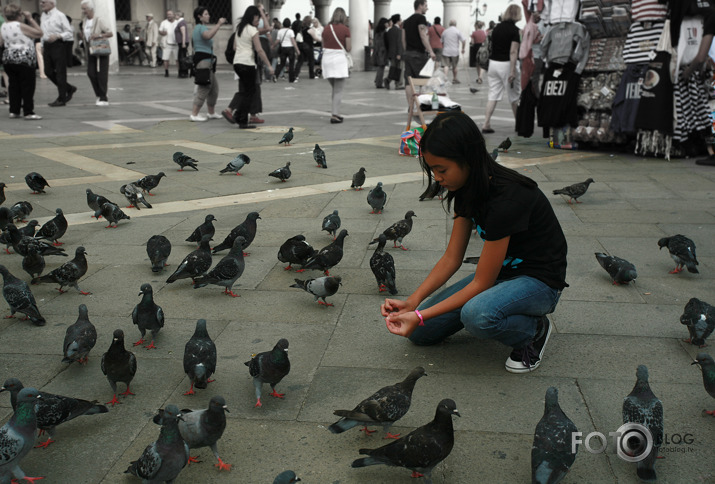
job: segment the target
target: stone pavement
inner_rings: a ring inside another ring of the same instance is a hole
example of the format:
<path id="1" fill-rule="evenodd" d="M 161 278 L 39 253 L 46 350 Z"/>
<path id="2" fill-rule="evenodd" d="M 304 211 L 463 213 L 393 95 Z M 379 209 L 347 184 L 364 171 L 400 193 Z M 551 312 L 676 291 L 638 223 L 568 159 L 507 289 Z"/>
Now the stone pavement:
<path id="1" fill-rule="evenodd" d="M 203 409 L 212 395 L 223 394 L 230 410 L 226 432 L 218 447 L 223 460 L 235 466 L 230 473 L 217 471 L 209 448 L 192 452 L 204 461 L 185 468 L 176 482 L 267 483 L 284 469 L 293 469 L 308 483 L 411 482 L 408 470 L 384 467 L 350 468 L 359 448 L 383 445 L 382 431 L 368 438 L 355 429 L 336 436 L 328 431 L 334 409 L 350 408 L 380 387 L 397 382 L 416 366 L 424 366 L 429 375 L 417 383 L 411 410 L 394 428 L 405 433 L 430 420 L 440 399 L 453 398 L 463 418 L 455 418 L 455 450 L 433 473 L 435 483 L 529 482 L 532 433 L 542 414 L 546 387 L 558 386 L 562 408 L 582 432 L 614 432 L 621 424 L 621 401 L 633 388 L 637 364 L 649 366 L 652 388 L 663 402 L 668 441 L 656 468 L 661 482 L 715 482 L 714 419 L 700 414 L 715 403 L 703 388 L 700 371 L 690 364 L 699 349 L 682 341 L 688 333 L 678 320 L 689 297 L 715 302 L 715 170 L 684 160 L 645 159 L 622 153 L 549 150 L 541 138 L 514 138 L 513 148 L 498 159 L 535 179 L 551 200 L 569 241 L 568 285 L 552 318 L 555 328 L 541 367 L 532 374 L 517 376 L 503 370 L 510 349 L 460 332 L 443 345 L 423 348 L 388 333 L 378 310 L 382 299 L 369 268 L 369 241 L 410 209 L 416 212 L 414 231 L 404 241 L 410 251 L 393 250 L 400 296 L 407 296 L 419 285 L 447 245 L 451 219 L 438 201 L 416 202 L 424 183 L 416 160 L 396 154 L 406 119 L 404 92 L 373 89 L 373 73 L 355 73 L 346 86 L 342 125 L 329 125 L 330 88 L 326 81 L 301 79 L 297 86 L 281 82 L 263 86 L 265 126 L 243 132 L 221 120 L 189 123 L 192 81 L 161 77 L 162 71 L 136 68 L 110 78 L 110 108 L 96 108 L 87 78 L 75 68 L 70 81 L 81 88 L 66 108 L 48 108 L 57 93 L 47 80 L 38 80 L 36 102 L 43 121 L 0 120 L 1 180 L 8 185 L 6 205 L 27 199 L 35 206 L 31 217 L 46 222 L 60 206 L 72 224 L 63 240 L 69 254 L 80 244 L 88 250 L 89 270 L 80 285 L 93 295 L 59 294 L 51 283 L 31 287 L 48 325 L 40 329 L 17 319 L 0 319 L 0 380 L 13 376 L 42 390 L 105 402 L 113 396 L 99 365 L 115 328 L 123 328 L 129 345 L 140 337 L 130 318 L 142 282 L 150 282 L 167 320 L 151 352 L 137 346 L 138 372 L 130 388 L 136 393 L 103 415 L 82 417 L 58 427 L 56 444 L 32 451 L 21 465 L 29 476 L 46 476 L 46 482 L 119 483 L 139 482 L 123 471 L 159 433 L 151 419 L 157 409 L 173 402 L 180 408 Z M 183 241 L 209 212 L 216 216 L 217 242 L 254 209 L 262 216 L 235 299 L 224 296 L 218 286 L 193 290 L 185 279 L 168 286 L 164 280 L 194 246 Z M 309 294 L 289 287 L 295 277 L 318 277 L 319 272 L 287 273 L 275 255 L 285 239 L 302 232 L 316 249 L 332 241 L 320 228 L 323 216 L 338 208 L 347 236 L 343 261 L 330 272 L 343 277 L 343 285 L 328 309 L 315 304 Z M 157 171 L 168 173 L 151 198 L 154 210 L 125 210 L 133 218 L 112 231 L 90 217 L 85 201 L 86 187 L 120 202 L 119 185 Z M 220 355 L 215 383 L 191 397 L 181 395 L 190 387 L 182 366 L 183 348 L 198 318 L 205 318 Z M 252 382 L 244 363 L 252 353 L 269 350 L 281 336 L 289 339 L 292 371 L 278 387 L 286 399 L 264 398 L 264 406 L 256 409 Z M 582 447 L 566 482 L 636 482 L 635 465 L 620 460 L 610 439 L 606 454 L 590 454 Z M 100 336 L 87 366 L 61 364 L 62 336 L 84 302 Z M 671 275 L 672 259 L 655 244 L 659 236 L 685 233 L 697 243 L 701 274 Z M 640 274 L 635 285 L 616 287 L 594 259 L 599 250 L 634 261 Z M 369 215 L 366 193 L 348 190 L 351 176 L 361 166 L 366 167 L 370 187 L 383 180 L 389 197 L 383 215 Z M 151 234 L 165 234 L 174 246 L 164 273 L 151 273 L 144 245 Z M 478 122 L 482 121 L 487 89 L 472 96 L 465 81 L 450 94 Z M 550 191 L 592 176 L 596 182 L 578 205 L 570 205 Z M 488 142 L 490 149 L 512 132 L 511 111 L 500 103 Z M 52 186 L 45 195 L 30 195 L 22 179 L 28 171 L 42 172 Z M 239 151 L 252 157 L 241 178 L 217 173 Z M 200 171 L 178 172 L 170 157 L 177 150 L 198 158 Z M 290 160 L 293 177 L 284 185 L 265 175 Z M 219 107 L 227 105 L 236 83 L 222 71 Z M 328 170 L 316 169 L 311 152 L 316 142 L 327 151 Z M 1 255 L 1 263 L 25 280 L 18 255 Z M 295 144 L 286 148 L 276 143 L 289 126 L 296 127 Z M 0 422 L 12 414 L 8 396 L 0 395 Z M 481 243 L 475 237 L 468 254 L 478 255 Z M 48 256 L 48 271 L 65 260 Z M 466 265 L 455 277 L 467 275 L 474 267 Z"/>

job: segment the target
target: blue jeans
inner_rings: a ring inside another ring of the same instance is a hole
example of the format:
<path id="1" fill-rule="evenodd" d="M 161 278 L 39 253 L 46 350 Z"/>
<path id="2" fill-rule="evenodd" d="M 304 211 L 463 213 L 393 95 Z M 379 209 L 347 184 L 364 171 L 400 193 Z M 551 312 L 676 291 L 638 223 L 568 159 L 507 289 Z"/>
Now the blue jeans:
<path id="1" fill-rule="evenodd" d="M 520 276 L 510 280 L 498 280 L 493 287 L 475 296 L 461 308 L 427 320 L 413 332 L 409 339 L 417 345 L 432 345 L 440 342 L 463 328 L 476 337 L 486 339 L 493 339 L 513 348 L 521 348 L 530 342 L 535 335 L 538 321 L 542 316 L 553 312 L 562 292 L 550 287 L 543 282 L 528 276 Z M 465 287 L 474 278 L 472 274 L 440 292 L 421 304 L 418 309 L 422 310 L 441 302 Z"/>

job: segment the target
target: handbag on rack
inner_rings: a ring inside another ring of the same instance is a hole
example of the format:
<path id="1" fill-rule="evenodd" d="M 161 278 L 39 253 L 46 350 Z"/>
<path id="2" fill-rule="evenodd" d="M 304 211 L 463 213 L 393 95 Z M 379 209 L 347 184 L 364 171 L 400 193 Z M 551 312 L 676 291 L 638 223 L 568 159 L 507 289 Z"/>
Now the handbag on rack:
<path id="1" fill-rule="evenodd" d="M 109 39 L 105 38 L 96 39 L 90 40 L 89 47 L 89 54 L 95 56 L 107 56 L 111 54 L 111 49 Z"/>
<path id="2" fill-rule="evenodd" d="M 330 23 L 330 27 L 334 37 L 340 47 L 343 51 L 346 57 L 348 69 L 349 71 L 352 70 L 353 66 L 353 59 L 350 53 L 344 48 L 342 44 L 337 37 L 334 31 L 333 25 L 331 24 Z"/>

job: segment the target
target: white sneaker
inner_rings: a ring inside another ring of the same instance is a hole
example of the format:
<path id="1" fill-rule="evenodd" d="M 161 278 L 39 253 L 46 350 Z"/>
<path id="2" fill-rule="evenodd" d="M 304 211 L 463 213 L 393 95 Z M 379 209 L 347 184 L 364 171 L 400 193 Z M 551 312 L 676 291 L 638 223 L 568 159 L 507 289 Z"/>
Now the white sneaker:
<path id="1" fill-rule="evenodd" d="M 193 122 L 203 122 L 207 121 L 207 118 L 201 115 L 193 116 L 195 115 L 190 115 L 190 120 Z"/>
<path id="2" fill-rule="evenodd" d="M 35 114 L 30 114 L 32 115 L 28 115 L 24 116 L 24 119 L 29 120 L 41 120 L 42 118 L 42 116 Z"/>
<path id="3" fill-rule="evenodd" d="M 546 316 L 542 316 L 537 326 L 537 331 L 533 340 L 523 348 L 519 349 L 514 349 L 505 364 L 505 368 L 508 372 L 515 373 L 527 373 L 536 369 L 540 366 L 546 345 L 550 337 L 552 330 L 552 326 L 549 320 Z"/>
<path id="4" fill-rule="evenodd" d="M 21 116 L 20 114 L 10 113 L 9 116 L 10 119 L 14 119 L 21 118 Z"/>
<path id="5" fill-rule="evenodd" d="M 207 119 L 221 119 L 222 117 L 222 115 L 217 113 L 209 113 L 211 114 L 207 114 Z"/>
<path id="6" fill-rule="evenodd" d="M 97 100 L 96 105 L 99 106 L 105 107 L 109 105 L 108 101 L 98 101 Z"/>

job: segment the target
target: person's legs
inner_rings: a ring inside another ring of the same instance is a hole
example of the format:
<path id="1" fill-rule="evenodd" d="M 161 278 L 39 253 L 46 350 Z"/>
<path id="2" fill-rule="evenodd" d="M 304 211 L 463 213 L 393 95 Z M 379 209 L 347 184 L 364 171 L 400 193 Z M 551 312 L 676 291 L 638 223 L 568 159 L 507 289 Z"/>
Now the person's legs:
<path id="1" fill-rule="evenodd" d="M 7 87 L 7 93 L 9 101 L 9 110 L 10 114 L 19 116 L 21 110 L 23 98 L 22 97 L 22 81 L 21 66 L 14 64 L 6 64 L 4 68 L 8 75 L 9 81 Z"/>
<path id="2" fill-rule="evenodd" d="M 87 75 L 90 81 L 92 87 L 96 96 L 99 98 L 101 97 L 99 85 L 98 80 L 98 66 L 99 56 L 89 55 L 87 61 Z"/>
<path id="3" fill-rule="evenodd" d="M 194 93 L 192 107 L 192 116 L 196 117 L 198 115 L 201 108 L 206 100 L 211 87 L 210 85 L 195 85 L 194 89 Z"/>
<path id="4" fill-rule="evenodd" d="M 280 49 L 279 62 L 277 69 L 275 71 L 275 76 L 276 78 L 280 77 L 281 74 L 286 65 L 286 62 L 288 58 L 289 49 L 281 47 Z"/>
<path id="5" fill-rule="evenodd" d="M 294 78 L 298 78 L 299 77 L 302 66 L 305 60 L 305 56 L 303 54 L 303 43 L 302 43 L 300 44 L 299 45 L 299 52 L 300 52 L 296 58 L 295 56 L 296 64 L 295 62 L 294 74 Z"/>
<path id="6" fill-rule="evenodd" d="M 293 83 L 294 82 L 296 77 L 295 68 L 295 50 L 292 48 L 289 49 L 288 58 L 288 68 L 289 82 Z"/>
<path id="7" fill-rule="evenodd" d="M 376 73 L 374 81 L 376 87 L 378 88 L 382 88 L 383 86 L 384 74 L 385 66 L 376 66 Z"/>
<path id="8" fill-rule="evenodd" d="M 21 92 L 23 115 L 27 116 L 35 114 L 34 111 L 34 97 L 36 82 L 35 68 L 22 65 L 19 68 L 19 80 Z"/>
<path id="9" fill-rule="evenodd" d="M 219 86 L 215 74 L 216 73 L 212 71 L 210 75 L 211 85 L 208 93 L 206 98 L 207 110 L 210 115 L 215 115 L 215 106 L 218 98 L 219 90 Z"/>
<path id="10" fill-rule="evenodd" d="M 332 115 L 335 117 L 339 117 L 340 112 L 340 108 L 343 92 L 345 82 L 345 78 L 338 78 L 336 79 L 331 79 L 331 84 L 333 88 L 332 93 Z"/>
<path id="11" fill-rule="evenodd" d="M 248 125 L 248 120 L 251 102 L 251 100 L 255 92 L 255 80 L 256 70 L 255 66 L 251 66 L 240 64 L 235 64 L 234 67 L 235 71 L 241 80 L 242 81 L 239 87 L 239 96 L 237 110 L 234 120 L 238 123 L 240 127 Z"/>
<path id="12" fill-rule="evenodd" d="M 99 69 L 97 78 L 99 90 L 98 97 L 99 95 L 100 101 L 108 102 L 107 92 L 108 94 L 108 78 L 109 56 L 102 56 L 98 58 L 99 60 Z"/>

